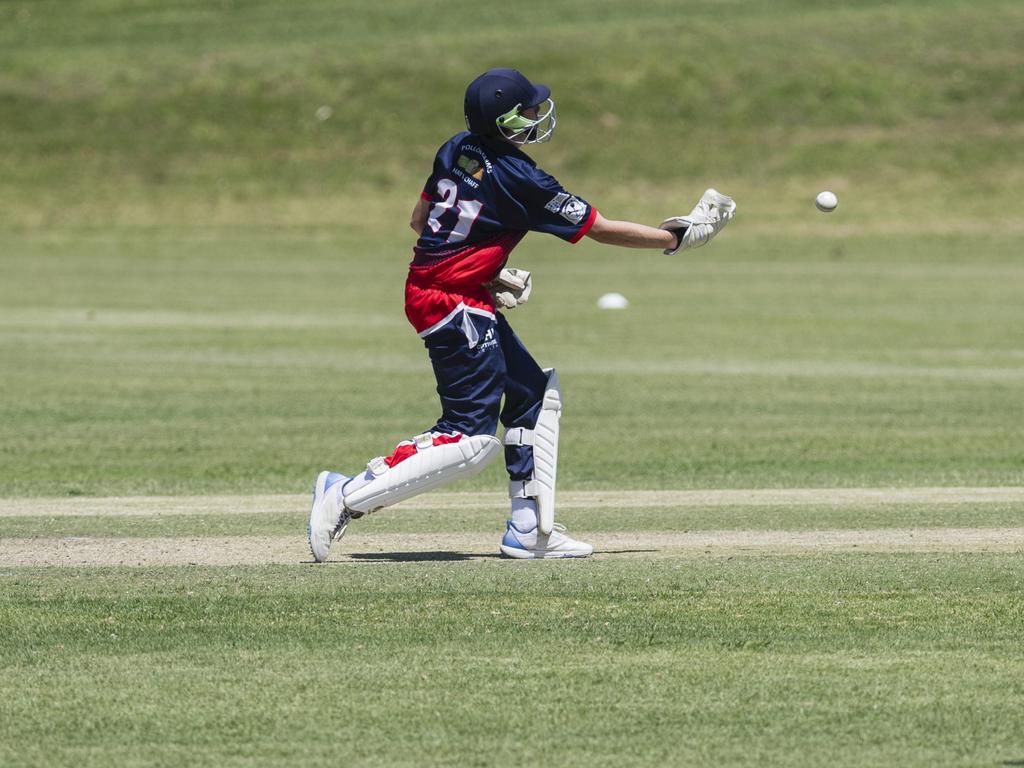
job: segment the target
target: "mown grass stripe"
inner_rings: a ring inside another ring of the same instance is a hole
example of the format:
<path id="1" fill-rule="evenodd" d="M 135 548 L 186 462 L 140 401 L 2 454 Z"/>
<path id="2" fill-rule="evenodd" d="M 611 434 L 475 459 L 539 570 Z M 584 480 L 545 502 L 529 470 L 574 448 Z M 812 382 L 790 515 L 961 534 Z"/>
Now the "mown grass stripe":
<path id="1" fill-rule="evenodd" d="M 808 488 L 802 489 L 565 491 L 558 494 L 558 505 L 562 508 L 740 506 L 814 505 L 825 506 L 924 504 L 976 504 L 1024 502 L 1024 487 L 933 487 L 929 488 Z M 0 517 L 196 515 L 218 514 L 289 513 L 307 506 L 309 497 L 304 494 L 270 494 L 249 496 L 218 495 L 169 497 L 163 496 L 46 498 L 0 499 Z M 485 505 L 504 504 L 501 492 L 429 494 L 403 503 L 400 508 L 425 510 L 472 509 Z"/>

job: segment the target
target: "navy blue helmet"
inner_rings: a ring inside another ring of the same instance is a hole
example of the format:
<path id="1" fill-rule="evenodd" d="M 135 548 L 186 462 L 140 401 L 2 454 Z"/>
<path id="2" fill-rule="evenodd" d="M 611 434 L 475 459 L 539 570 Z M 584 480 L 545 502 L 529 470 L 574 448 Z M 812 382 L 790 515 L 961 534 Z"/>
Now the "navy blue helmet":
<path id="1" fill-rule="evenodd" d="M 550 90 L 546 85 L 532 83 L 517 70 L 509 68 L 495 68 L 487 71 L 472 81 L 466 89 L 464 108 L 467 127 L 471 132 L 488 136 L 504 138 L 516 144 L 540 143 L 550 139 L 555 126 L 555 112 L 554 103 L 550 96 Z M 537 118 L 526 117 L 521 112 L 534 107 L 538 108 Z"/>

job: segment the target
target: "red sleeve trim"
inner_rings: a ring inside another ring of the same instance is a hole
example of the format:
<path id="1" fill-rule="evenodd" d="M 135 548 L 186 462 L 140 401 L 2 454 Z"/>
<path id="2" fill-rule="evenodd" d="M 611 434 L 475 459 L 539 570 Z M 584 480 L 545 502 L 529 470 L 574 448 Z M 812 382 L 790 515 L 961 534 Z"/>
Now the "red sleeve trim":
<path id="1" fill-rule="evenodd" d="M 420 199 L 429 202 L 432 198 L 425 190 L 421 192 Z"/>
<path id="2" fill-rule="evenodd" d="M 598 214 L 597 209 L 592 206 L 589 215 L 579 230 L 569 242 L 572 244 L 576 243 L 586 235 L 593 225 Z"/>

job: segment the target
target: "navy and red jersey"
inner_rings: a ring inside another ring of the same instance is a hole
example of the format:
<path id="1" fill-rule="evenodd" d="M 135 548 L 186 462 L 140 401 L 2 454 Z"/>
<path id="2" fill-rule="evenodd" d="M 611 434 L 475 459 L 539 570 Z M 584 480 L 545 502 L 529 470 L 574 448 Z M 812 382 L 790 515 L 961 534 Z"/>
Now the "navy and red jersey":
<path id="1" fill-rule="evenodd" d="M 547 232 L 575 244 L 591 227 L 598 212 L 583 199 L 566 191 L 554 178 L 537 167 L 535 161 L 511 144 L 463 131 L 440 147 L 421 197 L 430 204 L 428 219 L 416 244 L 406 286 L 406 315 L 419 334 L 424 337 L 465 308 L 493 314 L 493 298 L 484 285 L 494 278 L 507 261 L 510 252 L 529 231 Z"/>

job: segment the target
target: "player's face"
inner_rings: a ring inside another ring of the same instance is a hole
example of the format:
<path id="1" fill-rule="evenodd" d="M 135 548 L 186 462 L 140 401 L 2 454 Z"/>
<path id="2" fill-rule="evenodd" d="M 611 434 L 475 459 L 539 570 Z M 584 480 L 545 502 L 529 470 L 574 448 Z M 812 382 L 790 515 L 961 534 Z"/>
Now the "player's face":
<path id="1" fill-rule="evenodd" d="M 507 137 L 506 140 L 515 145 L 520 146 L 525 143 L 535 129 L 530 129 L 518 132 Z M 538 119 L 539 110 L 538 106 L 521 109 L 520 114 L 527 119 L 534 120 Z"/>

